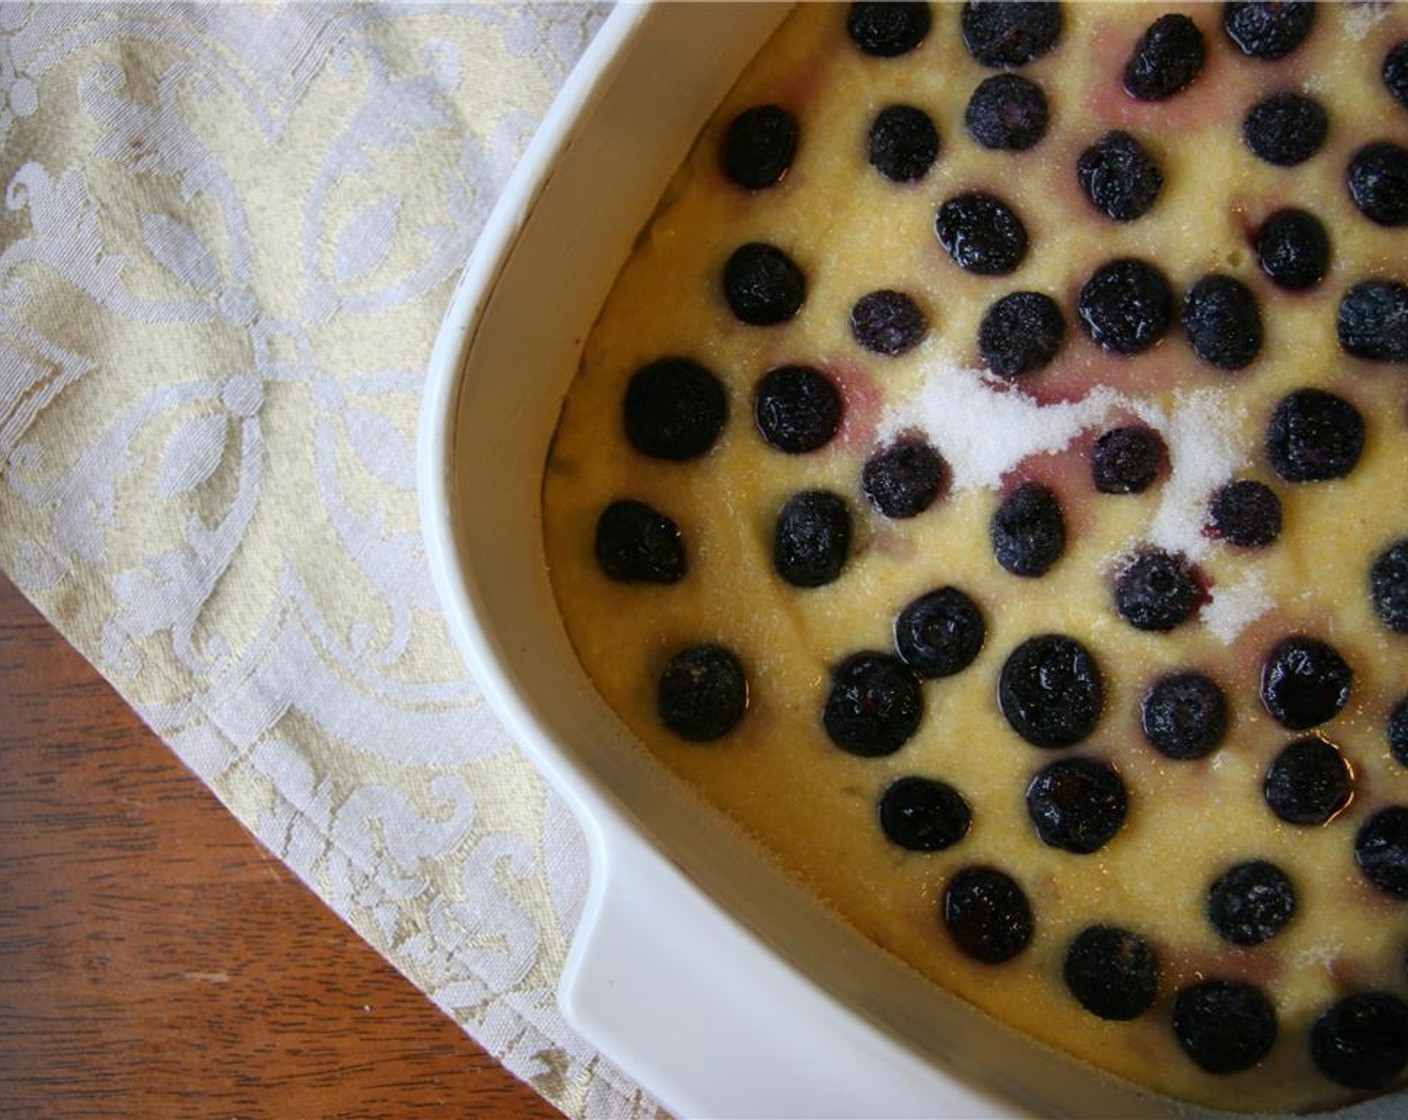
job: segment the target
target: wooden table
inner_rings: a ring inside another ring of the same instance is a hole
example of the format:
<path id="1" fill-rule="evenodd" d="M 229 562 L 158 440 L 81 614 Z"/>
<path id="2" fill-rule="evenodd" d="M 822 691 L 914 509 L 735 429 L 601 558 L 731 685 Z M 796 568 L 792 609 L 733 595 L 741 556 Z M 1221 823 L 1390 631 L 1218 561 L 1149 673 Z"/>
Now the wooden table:
<path id="1" fill-rule="evenodd" d="M 473 1117 L 477 1120 L 548 1120 L 561 1115 L 485 1053 L 344 925 L 254 841 L 8 582 L 0 575 L 0 1118 L 272 1118 Z"/>

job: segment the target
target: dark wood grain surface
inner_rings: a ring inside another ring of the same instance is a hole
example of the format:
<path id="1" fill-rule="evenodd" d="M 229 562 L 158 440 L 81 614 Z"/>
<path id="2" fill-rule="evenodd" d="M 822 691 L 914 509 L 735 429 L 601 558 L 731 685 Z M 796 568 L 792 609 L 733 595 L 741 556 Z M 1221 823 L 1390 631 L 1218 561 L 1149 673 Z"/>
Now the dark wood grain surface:
<path id="1" fill-rule="evenodd" d="M 477 1120 L 547 1120 L 560 1114 L 495 1062 L 356 936 L 257 844 L 8 582 L 0 576 L 0 1116 L 8 1118 L 288 1118 L 473 1117 Z"/>

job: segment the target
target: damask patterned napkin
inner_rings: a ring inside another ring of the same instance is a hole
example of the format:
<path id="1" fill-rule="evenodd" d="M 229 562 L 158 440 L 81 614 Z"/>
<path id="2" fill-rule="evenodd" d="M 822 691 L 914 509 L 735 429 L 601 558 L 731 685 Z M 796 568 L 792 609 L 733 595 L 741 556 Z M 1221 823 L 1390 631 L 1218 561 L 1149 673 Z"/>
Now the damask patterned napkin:
<path id="1" fill-rule="evenodd" d="M 599 5 L 364 6 L 237 4 L 0 5 L 0 565 L 238 817 L 366 939 L 510 1068 L 571 1116 L 653 1116 L 655 1105 L 572 1034 L 558 1013 L 554 989 L 586 887 L 586 850 L 575 824 L 494 720 L 454 652 L 428 576 L 417 520 L 413 447 L 422 377 L 437 326 L 477 233 L 536 122 L 605 14 Z"/>

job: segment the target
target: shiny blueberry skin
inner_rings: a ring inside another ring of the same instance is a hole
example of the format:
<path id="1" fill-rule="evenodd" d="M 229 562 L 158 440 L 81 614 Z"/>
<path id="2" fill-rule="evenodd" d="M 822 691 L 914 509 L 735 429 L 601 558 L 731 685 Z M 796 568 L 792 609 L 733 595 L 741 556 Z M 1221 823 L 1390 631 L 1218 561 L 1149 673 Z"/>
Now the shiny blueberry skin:
<path id="1" fill-rule="evenodd" d="M 947 782 L 920 776 L 905 776 L 892 781 L 883 792 L 877 806 L 877 815 L 880 828 L 888 840 L 905 850 L 925 852 L 947 849 L 962 840 L 969 830 L 972 817 L 971 808 L 958 790 Z"/>
<path id="2" fill-rule="evenodd" d="M 636 371 L 629 381 L 623 400 L 623 420 L 627 438 L 636 449 L 649 456 L 674 461 L 690 459 L 704 454 L 713 446 L 727 418 L 727 399 L 720 381 L 704 366 L 688 358 L 670 357 L 652 362 Z"/>
<path id="3" fill-rule="evenodd" d="M 927 316 L 917 302 L 906 293 L 882 288 L 862 296 L 852 308 L 849 319 L 851 333 L 856 342 L 869 352 L 891 357 L 898 356 L 911 350 L 923 340 L 928 330 Z"/>
<path id="4" fill-rule="evenodd" d="M 937 158 L 940 148 L 940 136 L 930 116 L 917 106 L 889 105 L 880 111 L 870 126 L 868 137 L 868 159 L 871 166 L 889 181 L 900 183 L 915 182 L 926 175 Z"/>
<path id="5" fill-rule="evenodd" d="M 967 957 L 986 964 L 1001 964 L 1014 958 L 1026 948 L 1034 933 L 1035 923 L 1029 900 L 1019 884 L 1006 873 L 991 867 L 969 867 L 960 871 L 949 881 L 943 896 L 941 914 L 945 927 L 957 946 Z"/>
<path id="6" fill-rule="evenodd" d="M 726 262 L 722 278 L 723 292 L 733 314 L 743 323 L 758 326 L 776 325 L 794 317 L 803 305 L 806 295 L 806 280 L 802 271 L 780 248 L 764 243 L 753 242 L 739 247 Z"/>
<path id="7" fill-rule="evenodd" d="M 1025 796 L 1029 816 L 1042 843 L 1075 854 L 1090 854 L 1102 848 L 1118 831 L 1124 822 L 1128 807 L 1128 796 L 1124 783 L 1115 770 L 1107 764 L 1086 757 L 1069 757 L 1056 760 L 1038 771 L 1029 784 Z"/>
<path id="8" fill-rule="evenodd" d="M 999 708 L 1013 730 L 1028 743 L 1046 749 L 1068 747 L 1087 737 L 1098 723 L 1103 707 L 1103 679 L 1097 664 L 1087 649 L 1073 638 L 1048 633 L 1028 639 L 1011 651 L 1000 673 L 998 692 Z"/>
<path id="9" fill-rule="evenodd" d="M 1319 1016 L 1311 1030 L 1309 1051 L 1316 1066 L 1331 1081 L 1352 1089 L 1373 1091 L 1387 1088 L 1408 1065 L 1408 1005 L 1399 997 L 1386 991 L 1354 993 L 1339 1000 Z"/>
<path id="10" fill-rule="evenodd" d="M 1308 0 L 1237 0 L 1223 5 L 1223 28 L 1229 39 L 1237 49 L 1249 57 L 1270 61 L 1284 57 L 1299 47 L 1312 31 L 1317 6 Z"/>
<path id="11" fill-rule="evenodd" d="M 1335 746 L 1318 737 L 1310 736 L 1293 741 L 1279 752 L 1268 767 L 1263 782 L 1263 792 L 1267 804 L 1278 818 L 1291 824 L 1309 826 L 1324 824 L 1341 811 L 1349 802 L 1353 794 L 1353 775 L 1348 763 Z"/>
<path id="12" fill-rule="evenodd" d="M 1371 884 L 1380 890 L 1401 899 L 1408 899 L 1408 807 L 1391 806 L 1378 812 L 1360 827 L 1355 840 L 1355 861 L 1361 872 Z"/>
<path id="13" fill-rule="evenodd" d="M 874 57 L 889 58 L 905 54 L 920 45 L 930 31 L 932 20 L 929 5 L 921 0 L 861 0 L 850 5 L 847 18 L 847 31 L 853 43 L 863 52 Z"/>
<path id="14" fill-rule="evenodd" d="M 1268 861 L 1254 860 L 1234 865 L 1217 878 L 1209 889 L 1205 909 L 1208 920 L 1223 939 L 1238 946 L 1248 947 L 1264 943 L 1284 929 L 1296 913 L 1297 899 L 1293 883 L 1281 869 Z"/>
<path id="15" fill-rule="evenodd" d="M 1274 1008 L 1259 988 L 1238 980 L 1211 979 L 1183 988 L 1175 995 L 1172 1023 L 1175 1036 L 1187 1056 L 1203 1070 L 1215 1074 L 1230 1074 L 1251 1068 L 1263 1059 L 1274 1046 L 1278 1031 Z"/>
<path id="16" fill-rule="evenodd" d="M 1257 236 L 1256 248 L 1261 269 L 1279 287 L 1288 291 L 1303 291 L 1312 288 L 1321 282 L 1329 268 L 1331 246 L 1327 231 L 1319 219 L 1305 210 L 1286 208 L 1273 213 L 1263 224 Z"/>
<path id="17" fill-rule="evenodd" d="M 980 324 L 978 335 L 978 351 L 984 363 L 995 374 L 1010 379 L 1041 371 L 1055 359 L 1064 339 L 1065 321 L 1059 306 L 1049 295 L 1033 291 L 1018 291 L 1001 297 L 988 308 Z"/>
<path id="18" fill-rule="evenodd" d="M 967 271 L 982 275 L 1002 275 L 1010 273 L 1020 266 L 1028 250 L 1028 236 L 1022 221 L 1008 205 L 994 196 L 983 192 L 968 192 L 949 199 L 942 204 L 937 213 L 935 228 L 940 244 L 954 261 Z"/>
<path id="19" fill-rule="evenodd" d="M 1138 42 L 1124 72 L 1124 87 L 1130 95 L 1141 101 L 1160 101 L 1168 99 L 1192 84 L 1200 74 L 1205 60 L 1205 46 L 1202 33 L 1191 19 L 1179 13 L 1171 13 L 1161 17 L 1148 27 Z"/>
<path id="20" fill-rule="evenodd" d="M 1070 942 L 1063 963 L 1063 977 L 1070 992 L 1086 1010 L 1105 1020 L 1126 1021 L 1137 1018 L 1152 1004 L 1157 994 L 1160 970 L 1157 954 L 1145 939 L 1132 931 L 1110 925 L 1096 925 L 1085 928 Z"/>
<path id="21" fill-rule="evenodd" d="M 1268 654 L 1261 676 L 1260 695 L 1268 711 L 1283 727 L 1294 731 L 1307 730 L 1334 718 L 1347 702 L 1353 682 L 1352 670 L 1334 648 L 1319 639 L 1294 634 L 1278 642 Z"/>
<path id="22" fill-rule="evenodd" d="M 594 540 L 594 555 L 601 570 L 609 578 L 619 582 L 676 583 L 685 575 L 687 564 L 679 527 L 672 519 L 645 503 L 634 499 L 624 499 L 611 502 L 598 517 Z"/>
<path id="23" fill-rule="evenodd" d="M 998 0 L 969 0 L 964 4 L 961 16 L 961 29 L 964 42 L 971 56 L 982 65 L 997 69 L 1011 69 L 1035 60 L 1050 51 L 1060 38 L 1064 23 L 1059 3 Z"/>
<path id="24" fill-rule="evenodd" d="M 1158 549 L 1150 548 L 1137 553 L 1119 572 L 1115 579 L 1113 596 L 1115 608 L 1120 617 L 1136 629 L 1160 632 L 1172 630 L 1185 621 L 1200 607 L 1204 594 L 1197 573 L 1184 556 Z"/>
<path id="25" fill-rule="evenodd" d="M 947 478 L 947 465 L 936 450 L 919 437 L 903 439 L 871 456 L 862 468 L 861 489 L 871 504 L 880 514 L 893 519 L 907 519 L 918 515 L 930 507 L 941 493 Z"/>
<path id="26" fill-rule="evenodd" d="M 1278 403 L 1268 423 L 1265 440 L 1268 461 L 1277 475 L 1287 482 L 1326 481 L 1348 475 L 1357 465 L 1364 446 L 1365 424 L 1359 410 L 1347 400 L 1324 390 L 1309 388 L 1291 392 Z"/>
<path id="27" fill-rule="evenodd" d="M 758 432 L 771 447 L 788 454 L 803 454 L 824 447 L 839 429 L 843 408 L 841 396 L 833 381 L 820 371 L 806 366 L 783 366 L 767 372 L 756 384 L 754 398 L 754 419 Z"/>
<path id="28" fill-rule="evenodd" d="M 863 757 L 878 757 L 892 754 L 909 741 L 920 725 L 924 712 L 923 697 L 918 680 L 897 657 L 880 652 L 862 651 L 848 657 L 833 669 L 830 686 L 823 713 L 823 726 L 830 740 L 845 752 Z"/>
<path id="29" fill-rule="evenodd" d="M 1129 258 L 1112 261 L 1100 267 L 1081 287 L 1077 301 L 1077 311 L 1080 322 L 1091 339 L 1108 352 L 1128 356 L 1146 351 L 1163 338 L 1172 323 L 1175 299 L 1167 279 L 1157 267 L 1142 260 Z"/>
<path id="30" fill-rule="evenodd" d="M 1339 305 L 1337 325 L 1340 346 L 1347 354 L 1373 361 L 1399 363 L 1408 362 L 1408 287 L 1396 281 L 1371 280 L 1358 283 L 1347 290 Z"/>
<path id="31" fill-rule="evenodd" d="M 1141 703 L 1141 728 L 1147 741 L 1164 756 L 1177 760 L 1192 760 L 1207 756 L 1222 744 L 1228 727 L 1228 704 L 1224 692 L 1212 679 L 1201 673 L 1189 671 L 1164 677 L 1151 686 Z"/>
<path id="32" fill-rule="evenodd" d="M 1226 371 L 1237 371 L 1249 365 L 1259 354 L 1264 340 L 1264 329 L 1256 298 L 1245 284 L 1233 277 L 1221 274 L 1210 274 L 1197 280 L 1186 293 L 1180 320 L 1196 355 L 1204 361 Z"/>
<path id="33" fill-rule="evenodd" d="M 1010 151 L 1025 151 L 1035 146 L 1044 136 L 1048 120 L 1048 108 L 1045 94 L 1038 85 L 1016 74 L 999 74 L 987 78 L 976 87 L 965 110 L 965 127 L 972 138 L 981 146 L 989 150 Z"/>
<path id="34" fill-rule="evenodd" d="M 1059 499 L 1048 487 L 1036 482 L 1024 482 L 999 504 L 990 522 L 990 538 L 996 562 L 1009 573 L 1026 578 L 1036 578 L 1045 574 L 1065 552 L 1066 529 Z"/>
<path id="35" fill-rule="evenodd" d="M 726 177 L 748 190 L 760 190 L 778 183 L 789 169 L 795 154 L 800 132 L 797 119 L 779 105 L 769 104 L 750 108 L 737 115 L 726 129 L 721 148 L 721 165 Z"/>
<path id="36" fill-rule="evenodd" d="M 774 569 L 788 583 L 796 587 L 813 588 L 829 584 L 839 577 L 847 561 L 852 536 L 851 515 L 844 499 L 827 490 L 809 490 L 795 493 L 783 505 L 775 526 L 773 555 Z"/>
<path id="37" fill-rule="evenodd" d="M 1402 539 L 1393 543 L 1378 554 L 1370 568 L 1370 598 L 1376 614 L 1387 627 L 1396 633 L 1408 633 L 1408 539 Z"/>
<path id="38" fill-rule="evenodd" d="M 745 714 L 748 703 L 748 686 L 744 669 L 735 654 L 719 645 L 703 644 L 687 648 L 670 658 L 659 680 L 657 694 L 657 710 L 663 722 L 676 735 L 687 740 L 701 742 L 718 739 L 732 730 Z"/>
<path id="39" fill-rule="evenodd" d="M 1381 77 L 1386 88 L 1396 101 L 1401 105 L 1408 109 L 1408 39 L 1398 43 L 1389 50 L 1385 57 L 1381 72 Z"/>
<path id="40" fill-rule="evenodd" d="M 1133 221 L 1147 213 L 1157 199 L 1164 181 L 1163 173 L 1151 154 L 1134 136 L 1122 130 L 1112 130 L 1083 151 L 1077 162 L 1077 182 L 1092 205 L 1112 220 L 1119 222 Z"/>
<path id="41" fill-rule="evenodd" d="M 1229 482 L 1215 490 L 1209 501 L 1209 532 L 1238 547 L 1257 548 L 1268 546 L 1279 537 L 1282 524 L 1281 503 L 1275 492 L 1263 483 L 1255 480 L 1243 479 Z"/>
<path id="42" fill-rule="evenodd" d="M 980 652 L 986 637 L 986 627 L 982 612 L 968 595 L 955 587 L 944 587 L 924 594 L 907 604 L 897 615 L 894 625 L 896 651 L 905 664 L 918 676 L 929 679 L 954 675 L 969 666 Z"/>
<path id="43" fill-rule="evenodd" d="M 1260 159 L 1275 166 L 1288 167 L 1295 166 L 1311 158 L 1322 148 L 1328 131 L 1328 117 L 1319 102 L 1307 96 L 1293 93 L 1276 93 L 1260 100 L 1249 109 L 1243 121 L 1242 138 L 1247 148 Z"/>
<path id="44" fill-rule="evenodd" d="M 1368 144 L 1354 153 L 1346 170 L 1346 184 L 1352 200 L 1361 213 L 1376 224 L 1388 227 L 1398 227 L 1408 224 L 1408 149 L 1390 142 L 1381 141 Z"/>
<path id="45" fill-rule="evenodd" d="M 1106 494 L 1121 494 L 1142 493 L 1154 482 L 1164 462 L 1165 450 L 1162 441 L 1154 431 L 1142 426 L 1125 426 L 1106 431 L 1097 438 L 1091 448 L 1091 478 L 1096 491 Z"/>

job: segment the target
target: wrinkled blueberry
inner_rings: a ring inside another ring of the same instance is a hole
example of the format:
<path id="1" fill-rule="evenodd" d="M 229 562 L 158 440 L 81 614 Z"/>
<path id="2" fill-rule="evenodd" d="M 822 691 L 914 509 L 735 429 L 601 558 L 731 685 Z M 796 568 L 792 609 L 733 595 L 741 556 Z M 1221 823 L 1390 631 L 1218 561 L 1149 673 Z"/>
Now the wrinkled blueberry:
<path id="1" fill-rule="evenodd" d="M 896 652 L 912 671 L 924 679 L 954 675 L 969 666 L 980 651 L 987 634 L 982 613 L 970 597 L 955 587 L 944 587 L 924 594 L 907 604 L 897 615 L 894 626 Z"/>
<path id="2" fill-rule="evenodd" d="M 972 814 L 968 803 L 953 786 L 940 780 L 918 776 L 906 776 L 891 782 L 884 790 L 878 804 L 877 816 L 883 833 L 892 843 L 911 851 L 934 851 L 946 849 L 963 839 L 969 830 Z"/>
<path id="3" fill-rule="evenodd" d="M 1292 392 L 1278 403 L 1267 426 L 1265 445 L 1270 464 L 1278 476 L 1289 482 L 1323 481 L 1342 477 L 1350 473 L 1358 463 L 1364 445 L 1365 425 L 1359 410 L 1345 399 L 1324 390 L 1309 388 Z"/>
<path id="4" fill-rule="evenodd" d="M 884 516 L 895 519 L 911 518 L 926 510 L 938 498 L 946 479 L 946 464 L 938 452 L 922 439 L 916 437 L 903 439 L 871 456 L 862 469 L 861 488 L 873 507 Z"/>
<path id="5" fill-rule="evenodd" d="M 1280 534 L 1282 521 L 1280 500 L 1272 489 L 1259 481 L 1243 479 L 1227 483 L 1215 490 L 1210 500 L 1208 527 L 1212 534 L 1240 547 L 1264 547 L 1274 542 Z"/>
<path id="6" fill-rule="evenodd" d="M 1338 311 L 1338 336 L 1341 347 L 1349 354 L 1370 360 L 1386 362 L 1408 362 L 1408 286 L 1398 282 L 1373 280 L 1359 283 L 1350 288 L 1342 299 Z"/>
<path id="7" fill-rule="evenodd" d="M 1092 444 L 1091 457 L 1092 483 L 1099 492 L 1107 494 L 1143 493 L 1154 481 L 1163 464 L 1165 452 L 1162 441 L 1154 430 L 1141 426 L 1125 426 L 1106 431 Z"/>
<path id="8" fill-rule="evenodd" d="M 678 582 L 686 572 L 686 560 L 680 532 L 676 523 L 644 502 L 628 499 L 613 501 L 603 510 L 597 521 L 594 544 L 595 557 L 600 568 L 610 579 L 622 582 L 647 582 L 670 584 Z"/>
<path id="9" fill-rule="evenodd" d="M 1194 352 L 1204 361 L 1227 371 L 1240 370 L 1252 362 L 1260 352 L 1264 337 L 1263 325 L 1257 301 L 1248 287 L 1232 276 L 1211 274 L 1197 280 L 1186 293 L 1181 315 L 1181 321 Z"/>
<path id="10" fill-rule="evenodd" d="M 1394 228 L 1408 223 L 1408 150 L 1398 144 L 1382 141 L 1368 144 L 1354 153 L 1346 171 L 1346 183 L 1352 200 L 1361 213 L 1377 224 Z"/>
<path id="11" fill-rule="evenodd" d="M 1157 993 L 1160 969 L 1157 955 L 1145 939 L 1129 930 L 1107 925 L 1085 927 L 1071 942 L 1064 957 L 1063 976 L 1067 987 L 1084 1008 L 1102 1019 L 1126 1022 L 1138 1017 L 1151 1005 Z"/>
<path id="12" fill-rule="evenodd" d="M 848 34 L 855 45 L 866 54 L 886 58 L 899 56 L 917 47 L 927 35 L 931 26 L 931 12 L 927 3 L 913 0 L 861 0 L 850 5 L 847 20 Z"/>
<path id="13" fill-rule="evenodd" d="M 1128 132 L 1114 129 L 1083 151 L 1077 162 L 1077 182 L 1092 205 L 1114 221 L 1130 222 L 1146 214 L 1157 198 L 1164 181 L 1162 171 L 1146 148 Z"/>
<path id="14" fill-rule="evenodd" d="M 774 568 L 785 581 L 794 586 L 812 588 L 830 583 L 840 575 L 848 556 L 852 534 L 850 512 L 844 500 L 834 493 L 822 489 L 797 492 L 785 502 L 778 516 L 775 528 L 773 555 Z"/>
<path id="15" fill-rule="evenodd" d="M 846 752 L 863 757 L 877 757 L 891 754 L 904 745 L 915 733 L 923 717 L 923 699 L 919 682 L 898 658 L 884 653 L 864 651 L 849 656 L 833 669 L 830 686 L 823 713 L 823 726 L 832 742 Z"/>
<path id="16" fill-rule="evenodd" d="M 1390 713 L 1386 728 L 1386 737 L 1392 756 L 1400 765 L 1408 767 L 1408 695 L 1397 702 Z"/>
<path id="17" fill-rule="evenodd" d="M 842 411 L 842 397 L 832 380 L 818 370 L 805 366 L 784 366 L 769 371 L 756 384 L 754 399 L 754 416 L 757 430 L 771 447 L 789 454 L 799 454 L 816 450 L 830 441 L 839 427 Z"/>
<path id="18" fill-rule="evenodd" d="M 1378 554 L 1370 569 L 1370 596 L 1375 612 L 1388 628 L 1397 633 L 1408 633 L 1408 538 L 1394 543 Z"/>
<path id="19" fill-rule="evenodd" d="M 1274 646 L 1268 655 L 1262 671 L 1260 693 L 1268 712 L 1285 728 L 1295 731 L 1310 729 L 1333 718 L 1347 703 L 1353 680 L 1352 670 L 1332 647 L 1318 639 L 1297 635 L 1283 639 Z"/>
<path id="20" fill-rule="evenodd" d="M 1335 746 L 1320 738 L 1312 736 L 1295 740 L 1280 751 L 1268 767 L 1263 782 L 1263 794 L 1268 805 L 1278 818 L 1295 825 L 1320 825 L 1328 821 L 1347 805 L 1353 793 L 1353 776 L 1349 765 Z"/>
<path id="21" fill-rule="evenodd" d="M 1130 95 L 1142 101 L 1161 101 L 1173 96 L 1190 85 L 1200 75 L 1205 59 L 1205 47 L 1202 33 L 1191 19 L 1180 13 L 1171 13 L 1161 17 L 1147 28 L 1137 43 L 1124 71 L 1124 87 Z"/>
<path id="22" fill-rule="evenodd" d="M 723 291 L 733 314 L 744 323 L 757 326 L 775 325 L 789 320 L 800 310 L 806 295 L 806 281 L 801 269 L 781 250 L 769 244 L 755 242 L 743 245 L 730 256 L 723 271 Z"/>
<path id="23" fill-rule="evenodd" d="M 1314 98 L 1294 93 L 1277 93 L 1265 97 L 1250 108 L 1242 123 L 1242 139 L 1248 149 L 1261 160 L 1274 165 L 1288 167 L 1298 165 L 1315 155 L 1323 146 L 1328 129 L 1328 118 L 1323 107 Z"/>
<path id="24" fill-rule="evenodd" d="M 725 132 L 721 149 L 721 162 L 725 175 L 735 183 L 749 190 L 759 190 L 776 184 L 790 168 L 798 143 L 799 127 L 795 117 L 780 106 L 769 104 L 746 109 L 734 118 Z"/>
<path id="25" fill-rule="evenodd" d="M 1166 277 L 1157 267 L 1139 259 L 1119 259 L 1102 266 L 1080 288 L 1077 303 L 1078 317 L 1090 338 L 1107 351 L 1126 356 L 1140 353 L 1152 347 L 1166 334 L 1173 316 L 1174 296 Z"/>
<path id="26" fill-rule="evenodd" d="M 630 380 L 623 398 L 623 416 L 626 435 L 636 449 L 649 456 L 678 461 L 702 455 L 713 446 L 727 417 L 727 400 L 721 383 L 707 368 L 688 358 L 670 357 L 651 362 L 637 370 Z"/>
<path id="27" fill-rule="evenodd" d="M 1138 630 L 1161 632 L 1172 630 L 1190 617 L 1202 602 L 1204 595 L 1197 573 L 1184 556 L 1149 547 L 1137 553 L 1124 565 L 1115 577 L 1113 595 L 1115 608 L 1120 617 Z"/>
<path id="28" fill-rule="evenodd" d="M 1000 74 L 988 78 L 981 82 L 970 97 L 965 113 L 965 126 L 970 135 L 982 147 L 992 150 L 1025 151 L 1037 144 L 1045 133 L 1048 120 L 1047 100 L 1041 88 L 1029 80 L 1014 74 Z"/>
<path id="29" fill-rule="evenodd" d="M 1004 872 L 988 867 L 970 867 L 959 871 L 949 882 L 943 895 L 942 916 L 945 926 L 958 948 L 967 956 L 982 963 L 999 964 L 1014 958 L 1026 948 L 1034 932 L 1034 920 L 1030 904 L 1025 893 L 1017 882 Z"/>
<path id="30" fill-rule="evenodd" d="M 998 693 L 999 708 L 1011 727 L 1027 742 L 1042 749 L 1067 747 L 1087 737 L 1098 723 L 1103 707 L 1103 683 L 1099 668 L 1091 654 L 1077 640 L 1059 635 L 1040 635 L 1024 641 L 1010 653 L 1001 671 Z"/>
<path id="31" fill-rule="evenodd" d="M 1209 1073 L 1228 1074 L 1248 1069 L 1262 1060 L 1274 1046 L 1278 1034 L 1275 1009 L 1257 987 L 1241 981 L 1212 979 L 1183 988 L 1175 996 L 1172 1021 L 1174 1033 L 1181 1047 L 1194 1063 Z"/>
<path id="32" fill-rule="evenodd" d="M 1315 1065 L 1330 1080 L 1352 1089 L 1379 1090 L 1388 1087 L 1408 1065 L 1408 1004 L 1389 992 L 1375 991 L 1355 993 L 1341 999 L 1320 1015 L 1311 1029 L 1310 1052 Z"/>
<path id="33" fill-rule="evenodd" d="M 1030 2 L 1022 0 L 969 0 L 964 5 L 961 17 L 962 36 L 970 55 L 980 63 L 991 68 L 1004 69 L 1019 67 L 1047 53 L 1060 38 L 1063 22 L 1059 4 L 1052 2 Z"/>
<path id="34" fill-rule="evenodd" d="M 960 267 L 980 275 L 1000 275 L 1012 272 L 1021 264 L 1027 252 L 1028 236 L 1020 219 L 1006 204 L 992 195 L 981 192 L 970 192 L 955 196 L 942 204 L 936 218 L 936 234 L 943 248 Z"/>
<path id="35" fill-rule="evenodd" d="M 1254 860 L 1234 865 L 1216 879 L 1209 889 L 1205 909 L 1206 916 L 1219 935 L 1233 944 L 1246 947 L 1262 944 L 1284 929 L 1296 912 L 1297 900 L 1294 885 L 1282 870 L 1268 861 Z"/>
<path id="36" fill-rule="evenodd" d="M 1042 843 L 1074 854 L 1089 854 L 1101 848 L 1118 832 L 1126 816 L 1128 801 L 1125 785 L 1115 770 L 1107 764 L 1085 757 L 1061 758 L 1040 770 L 1029 783 L 1025 796 L 1029 816 Z"/>
<path id="37" fill-rule="evenodd" d="M 890 105 L 880 111 L 871 124 L 868 135 L 868 159 L 871 166 L 888 180 L 902 183 L 913 182 L 925 177 L 939 153 L 940 141 L 937 129 L 929 115 L 921 109 L 908 105 Z"/>
<path id="38" fill-rule="evenodd" d="M 1207 756 L 1222 743 L 1228 726 L 1228 704 L 1222 689 L 1205 674 L 1189 671 L 1164 677 L 1151 686 L 1141 703 L 1141 728 L 1147 741 L 1164 756 L 1177 760 L 1191 760 Z"/>
<path id="39" fill-rule="evenodd" d="M 1256 247 L 1261 268 L 1276 285 L 1286 290 L 1301 291 L 1316 286 L 1324 277 L 1329 267 L 1330 241 L 1324 226 L 1317 217 L 1304 210 L 1288 208 L 1273 213 L 1263 224 L 1257 236 Z"/>
<path id="40" fill-rule="evenodd" d="M 1360 827 L 1355 839 L 1355 860 L 1363 875 L 1378 889 L 1399 898 L 1408 899 L 1408 809 L 1401 806 L 1391 806 L 1378 812 Z"/>
<path id="41" fill-rule="evenodd" d="M 1381 73 L 1384 84 L 1390 93 L 1401 105 L 1408 107 L 1408 40 L 1404 40 L 1392 47 L 1385 57 Z"/>
<path id="42" fill-rule="evenodd" d="M 743 666 L 732 652 L 718 645 L 703 644 L 685 648 L 670 659 L 660 677 L 657 692 L 657 710 L 663 722 L 675 734 L 684 739 L 701 742 L 720 738 L 733 729 L 745 714 L 748 702 L 748 685 Z"/>
<path id="43" fill-rule="evenodd" d="M 983 361 L 992 372 L 1009 379 L 1039 371 L 1049 365 L 1059 351 L 1064 337 L 1065 323 L 1059 305 L 1050 296 L 1034 291 L 1018 291 L 1001 297 L 988 308 L 980 324 L 978 335 L 978 350 Z"/>
<path id="44" fill-rule="evenodd" d="M 868 351 L 887 356 L 897 356 L 907 352 L 924 339 L 928 329 L 927 316 L 912 297 L 902 292 L 883 289 L 864 294 L 853 306 L 849 319 L 851 333 L 856 342 Z"/>
<path id="45" fill-rule="evenodd" d="M 1044 575 L 1064 553 L 1066 540 L 1065 525 L 1059 500 L 1049 488 L 1036 482 L 1025 482 L 1020 485 L 999 505 L 990 522 L 990 537 L 995 559 L 1002 568 L 1018 577 L 1035 578 Z"/>
<path id="46" fill-rule="evenodd" d="M 1314 21 L 1316 4 L 1307 0 L 1258 0 L 1254 2 L 1235 1 L 1223 5 L 1223 28 L 1231 41 L 1244 55 L 1264 60 L 1276 60 L 1297 49 L 1310 33 Z"/>

